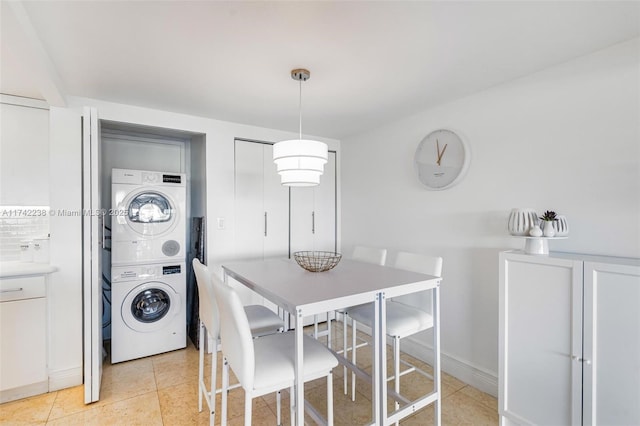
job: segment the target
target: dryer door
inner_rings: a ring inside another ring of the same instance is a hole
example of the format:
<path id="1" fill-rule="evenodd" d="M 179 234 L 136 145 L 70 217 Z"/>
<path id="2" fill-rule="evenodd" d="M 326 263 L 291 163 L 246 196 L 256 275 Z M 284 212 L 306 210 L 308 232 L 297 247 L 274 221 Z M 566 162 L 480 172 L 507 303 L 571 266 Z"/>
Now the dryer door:
<path id="1" fill-rule="evenodd" d="M 127 295 L 124 300 L 121 307 L 121 313 L 124 323 L 130 328 L 135 331 L 142 332 L 151 332 L 159 330 L 165 327 L 179 314 L 182 301 L 177 293 L 170 285 L 161 282 L 152 281 L 140 285 L 131 290 Z"/>
<path id="2" fill-rule="evenodd" d="M 175 227 L 177 223 L 177 218 L 180 213 L 174 201 L 166 194 L 159 191 L 143 190 L 131 194 L 123 201 L 124 207 L 123 215 L 130 228 L 136 233 L 144 237 L 158 237 L 172 231 Z"/>

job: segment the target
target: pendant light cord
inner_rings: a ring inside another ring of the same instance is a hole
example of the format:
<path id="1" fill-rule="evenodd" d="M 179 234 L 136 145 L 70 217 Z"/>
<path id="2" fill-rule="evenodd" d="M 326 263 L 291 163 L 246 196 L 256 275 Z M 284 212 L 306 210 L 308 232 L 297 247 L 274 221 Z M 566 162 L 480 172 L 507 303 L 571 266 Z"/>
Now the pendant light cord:
<path id="1" fill-rule="evenodd" d="M 299 139 L 302 140 L 302 79 L 300 79 L 299 82 Z"/>

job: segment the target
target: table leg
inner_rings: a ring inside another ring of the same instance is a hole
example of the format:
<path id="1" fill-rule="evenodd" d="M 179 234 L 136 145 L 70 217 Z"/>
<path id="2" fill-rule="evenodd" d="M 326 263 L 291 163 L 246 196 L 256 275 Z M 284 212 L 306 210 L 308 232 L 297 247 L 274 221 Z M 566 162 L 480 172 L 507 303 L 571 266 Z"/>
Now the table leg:
<path id="1" fill-rule="evenodd" d="M 374 367 L 373 371 L 374 391 L 373 399 L 372 403 L 374 412 L 374 424 L 379 425 L 385 424 L 387 415 L 387 409 L 386 402 L 387 398 L 386 375 L 386 306 L 384 293 L 378 293 L 374 302 Z"/>
<path id="2" fill-rule="evenodd" d="M 296 317 L 295 340 L 295 391 L 296 425 L 304 425 L 304 388 L 303 365 L 303 319 L 301 313 L 297 312 Z"/>
<path id="3" fill-rule="evenodd" d="M 441 404 L 442 398 L 440 362 L 440 289 L 439 284 L 433 289 L 433 323 L 434 321 L 433 334 L 434 360 L 433 368 L 434 386 L 434 391 L 437 392 L 437 398 L 434 402 L 434 409 L 435 413 L 434 424 L 437 426 L 441 425 Z"/>

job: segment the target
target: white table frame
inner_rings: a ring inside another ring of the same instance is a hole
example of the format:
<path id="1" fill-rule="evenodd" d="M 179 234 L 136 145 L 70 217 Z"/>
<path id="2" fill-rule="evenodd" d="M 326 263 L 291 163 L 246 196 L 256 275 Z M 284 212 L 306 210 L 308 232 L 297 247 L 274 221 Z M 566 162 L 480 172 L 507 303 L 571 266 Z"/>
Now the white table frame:
<path id="1" fill-rule="evenodd" d="M 296 317 L 295 339 L 296 343 L 295 358 L 296 381 L 295 392 L 296 425 L 304 424 L 304 398 L 304 381 L 301 373 L 303 361 L 303 329 L 301 325 L 304 317 L 360 304 L 373 302 L 375 311 L 373 335 L 374 345 L 374 366 L 373 373 L 374 405 L 373 425 L 385 425 L 394 423 L 433 402 L 435 408 L 435 425 L 441 424 L 440 324 L 439 288 L 441 279 L 433 276 L 361 262 L 344 259 L 332 270 L 320 273 L 307 272 L 294 261 L 286 259 L 270 259 L 272 260 L 235 262 L 223 265 L 224 281 L 231 277 Z M 386 349 L 386 299 L 426 290 L 433 290 L 433 335 L 434 357 L 433 367 L 434 391 L 412 403 L 387 388 Z M 386 403 L 388 395 L 408 404 L 388 416 Z M 311 414 L 317 422 L 321 416 L 312 409 Z"/>

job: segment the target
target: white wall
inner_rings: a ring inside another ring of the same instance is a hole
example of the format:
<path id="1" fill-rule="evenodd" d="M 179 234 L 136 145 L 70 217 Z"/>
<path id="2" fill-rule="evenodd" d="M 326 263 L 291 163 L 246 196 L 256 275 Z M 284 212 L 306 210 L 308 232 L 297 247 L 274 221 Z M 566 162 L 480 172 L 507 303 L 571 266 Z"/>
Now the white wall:
<path id="1" fill-rule="evenodd" d="M 509 212 L 512 207 L 531 207 L 540 212 L 549 209 L 567 216 L 570 229 L 569 240 L 550 242 L 551 250 L 634 257 L 640 257 L 640 40 L 636 39 L 420 113 L 366 133 L 342 140 L 342 231 L 343 251 L 348 254 L 356 243 L 390 249 L 388 261 L 393 262 L 398 249 L 443 255 L 444 259 L 442 293 L 442 344 L 444 368 L 486 390 L 497 393 L 498 343 L 498 252 L 503 249 L 523 248 L 523 240 L 508 236 L 506 225 Z M 457 186 L 443 191 L 430 191 L 420 185 L 413 171 L 413 156 L 420 139 L 437 128 L 450 128 L 466 139 L 473 152 L 468 176 Z M 415 344 L 413 351 L 427 358 L 428 350 Z"/>
<path id="2" fill-rule="evenodd" d="M 219 265 L 235 256 L 234 201 L 234 137 L 271 141 L 295 138 L 297 134 L 275 130 L 156 110 L 81 98 L 68 98 L 69 108 L 52 108 L 51 121 L 51 208 L 80 210 L 81 206 L 81 133 L 80 120 L 83 105 L 97 107 L 99 119 L 139 125 L 166 128 L 206 135 L 206 182 L 198 184 L 200 188 L 207 187 L 206 216 L 209 224 L 214 224 L 217 217 L 225 218 L 225 229 L 220 230 L 213 226 L 208 226 L 207 243 L 208 264 L 220 272 Z M 54 255 L 51 263 L 59 267 L 59 272 L 52 275 L 52 289 L 54 299 L 52 329 L 51 369 L 62 375 L 66 372 L 77 371 L 75 382 L 68 385 L 81 383 L 82 349 L 82 321 L 81 226 L 80 217 L 68 218 L 56 218 L 56 223 L 52 222 L 51 248 Z M 316 138 L 328 142 L 329 148 L 340 152 L 339 140 Z"/>

